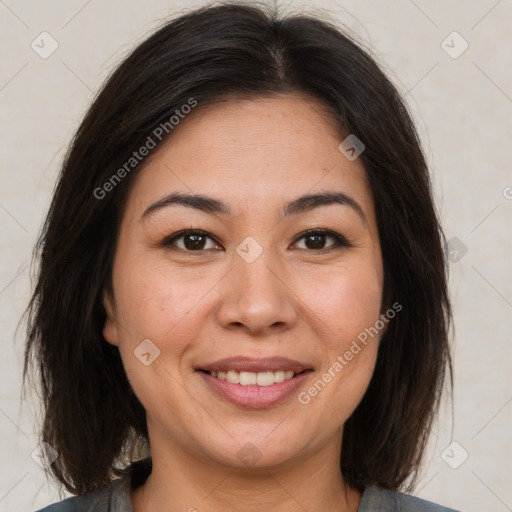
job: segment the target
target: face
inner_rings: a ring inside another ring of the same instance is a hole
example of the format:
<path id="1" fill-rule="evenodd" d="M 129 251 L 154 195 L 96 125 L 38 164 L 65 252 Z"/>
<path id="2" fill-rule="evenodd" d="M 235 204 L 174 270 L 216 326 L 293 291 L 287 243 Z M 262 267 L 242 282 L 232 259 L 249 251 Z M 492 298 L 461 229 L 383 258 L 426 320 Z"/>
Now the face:
<path id="1" fill-rule="evenodd" d="M 104 296 L 108 316 L 103 333 L 106 341 L 118 346 L 130 383 L 146 410 L 152 451 L 159 445 L 219 464 L 242 467 L 252 462 L 268 468 L 295 462 L 341 441 L 343 425 L 361 400 L 372 376 L 378 349 L 378 336 L 361 344 L 361 333 L 375 325 L 381 312 L 383 269 L 372 195 L 360 159 L 349 161 L 338 148 L 343 138 L 322 114 L 322 104 L 293 94 L 251 100 L 234 100 L 212 107 L 199 107 L 174 130 L 172 136 L 137 176 L 130 191 L 122 219 L 113 270 L 113 296 Z M 199 199 L 184 199 L 186 195 L 203 196 Z"/>

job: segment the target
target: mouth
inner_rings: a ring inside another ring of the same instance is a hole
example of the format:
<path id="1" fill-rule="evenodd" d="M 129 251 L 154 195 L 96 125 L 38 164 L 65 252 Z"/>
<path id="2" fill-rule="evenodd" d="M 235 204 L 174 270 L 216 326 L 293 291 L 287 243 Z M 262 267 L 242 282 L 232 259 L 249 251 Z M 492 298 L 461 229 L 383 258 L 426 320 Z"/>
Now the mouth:
<path id="1" fill-rule="evenodd" d="M 303 384 L 313 369 L 305 364 L 285 358 L 268 358 L 264 359 L 238 358 L 228 358 L 196 369 L 197 373 L 215 395 L 237 406 L 247 408 L 266 408 L 278 405 L 290 398 Z"/>
<path id="2" fill-rule="evenodd" d="M 214 378 L 233 384 L 238 384 L 244 386 L 248 386 L 255 385 L 263 387 L 281 383 L 311 370 L 304 370 L 300 372 L 296 372 L 289 370 L 279 370 L 258 372 L 242 371 L 236 371 L 232 370 L 226 371 L 215 371 L 199 370 L 209 375 Z"/>

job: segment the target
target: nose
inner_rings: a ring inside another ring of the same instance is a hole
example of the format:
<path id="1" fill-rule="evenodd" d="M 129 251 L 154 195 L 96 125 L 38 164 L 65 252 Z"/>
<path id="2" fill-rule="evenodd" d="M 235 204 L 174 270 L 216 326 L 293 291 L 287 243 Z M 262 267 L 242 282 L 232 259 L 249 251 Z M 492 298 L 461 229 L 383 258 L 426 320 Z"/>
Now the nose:
<path id="1" fill-rule="evenodd" d="M 262 253 L 253 263 L 248 263 L 241 259 L 235 262 L 234 267 L 223 282 L 223 288 L 216 311 L 218 323 L 224 328 L 245 331 L 249 334 L 262 336 L 281 332 L 290 328 L 297 322 L 298 314 L 296 303 L 297 299 L 293 291 L 293 284 L 288 282 L 284 273 L 272 258 L 270 250 Z"/>

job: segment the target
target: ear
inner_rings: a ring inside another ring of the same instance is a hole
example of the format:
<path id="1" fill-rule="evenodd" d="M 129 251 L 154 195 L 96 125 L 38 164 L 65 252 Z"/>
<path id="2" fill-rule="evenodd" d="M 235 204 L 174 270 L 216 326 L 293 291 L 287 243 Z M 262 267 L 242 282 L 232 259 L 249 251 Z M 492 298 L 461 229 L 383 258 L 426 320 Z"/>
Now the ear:
<path id="1" fill-rule="evenodd" d="M 381 330 L 380 339 L 384 335 L 388 328 L 389 322 L 390 321 L 387 317 L 385 313 L 382 313 L 380 318 L 384 319 L 383 320 L 384 325 L 382 329 Z"/>
<path id="2" fill-rule="evenodd" d="M 382 294 L 381 307 L 381 311 L 379 317 L 379 319 L 383 321 L 384 325 L 380 330 L 379 339 L 379 344 L 387 330 L 390 319 L 388 317 L 387 313 L 391 307 L 391 295 L 389 291 L 389 287 L 384 289 L 383 290 Z"/>
<path id="3" fill-rule="evenodd" d="M 381 312 L 380 318 L 384 325 L 380 331 L 379 342 L 380 342 L 383 336 L 386 332 L 389 326 L 390 322 L 393 322 L 397 314 L 401 311 L 403 307 L 399 302 L 395 301 L 393 304 L 388 306 L 385 311 Z"/>
<path id="4" fill-rule="evenodd" d="M 115 346 L 118 346 L 119 341 L 117 325 L 115 319 L 115 309 L 113 297 L 111 295 L 107 290 L 104 290 L 102 302 L 106 313 L 106 317 L 102 332 L 104 339 L 111 344 Z"/>

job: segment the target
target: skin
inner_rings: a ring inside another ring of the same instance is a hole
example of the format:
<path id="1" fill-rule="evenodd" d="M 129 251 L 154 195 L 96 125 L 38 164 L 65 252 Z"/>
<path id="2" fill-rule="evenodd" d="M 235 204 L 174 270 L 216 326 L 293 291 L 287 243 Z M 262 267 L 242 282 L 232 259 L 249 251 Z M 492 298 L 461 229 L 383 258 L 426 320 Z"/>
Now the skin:
<path id="1" fill-rule="evenodd" d="M 356 511 L 362 494 L 344 483 L 339 468 L 343 424 L 358 405 L 371 379 L 378 351 L 378 338 L 370 342 L 307 404 L 300 404 L 296 393 L 282 404 L 262 409 L 249 409 L 232 405 L 211 390 L 194 368 L 233 355 L 256 357 L 282 356 L 308 363 L 314 370 L 299 391 L 307 390 L 347 350 L 360 332 L 376 323 L 381 312 L 383 267 L 373 200 L 360 158 L 350 162 L 337 148 L 344 136 L 338 133 L 316 100 L 293 94 L 247 100 L 239 99 L 212 106 L 200 106 L 175 128 L 168 142 L 151 157 L 134 181 L 123 214 L 113 268 L 113 297 L 105 293 L 104 303 L 108 314 L 103 333 L 107 342 L 118 346 L 131 386 L 146 410 L 153 463 L 153 474 L 131 496 L 135 512 L 154 510 L 241 511 Z M 148 206 L 174 191 L 209 195 L 230 205 L 231 215 L 206 213 L 183 205 L 166 206 L 140 220 Z M 287 217 L 280 217 L 282 205 L 303 194 L 339 190 L 359 203 L 365 220 L 348 205 L 332 204 Z M 165 247 L 164 242 L 171 234 L 189 228 L 205 230 L 215 238 L 206 238 L 201 249 L 186 249 L 184 237 Z M 344 236 L 352 246 L 338 246 L 329 235 L 318 247 L 300 233 L 312 229 L 329 229 Z M 138 345 L 148 337 L 160 349 L 160 355 L 147 367 L 133 354 Z M 247 236 L 253 237 L 264 251 L 249 265 L 235 250 Z M 251 467 L 236 454 L 249 442 L 257 447 L 260 459 Z"/>

